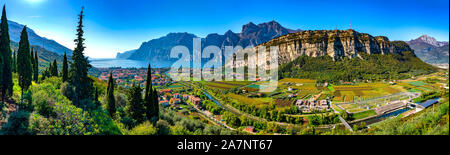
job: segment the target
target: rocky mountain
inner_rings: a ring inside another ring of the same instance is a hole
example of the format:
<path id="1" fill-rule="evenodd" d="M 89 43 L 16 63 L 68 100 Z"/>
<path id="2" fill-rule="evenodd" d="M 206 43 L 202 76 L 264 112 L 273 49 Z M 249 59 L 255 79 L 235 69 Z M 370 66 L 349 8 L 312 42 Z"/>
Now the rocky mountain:
<path id="1" fill-rule="evenodd" d="M 256 50 L 260 46 L 266 46 L 267 52 L 270 48 L 270 46 L 278 46 L 279 50 L 278 55 L 278 61 L 281 65 L 292 61 L 301 56 L 306 56 L 315 57 L 328 55 L 335 60 L 341 59 L 343 57 L 360 57 L 360 53 L 362 52 L 370 54 L 378 54 L 401 53 L 407 51 L 413 51 L 408 44 L 402 41 L 389 41 L 388 37 L 380 36 L 374 37 L 365 33 L 360 33 L 353 30 L 318 30 L 314 31 L 304 31 L 285 35 L 254 47 Z M 244 60 L 236 58 L 236 64 L 238 68 L 248 64 Z M 232 65 L 231 61 L 227 61 L 226 63 L 227 67 Z M 267 55 L 266 61 L 269 60 L 269 55 Z M 264 60 L 256 60 L 260 62 Z M 237 52 L 243 52 L 242 50 Z"/>
<path id="2" fill-rule="evenodd" d="M 436 47 L 440 47 L 450 44 L 447 42 L 437 41 L 436 39 L 427 35 L 423 35 L 418 38 L 410 41 L 408 43 L 412 44 L 421 43 L 426 43 Z"/>
<path id="3" fill-rule="evenodd" d="M 65 51 L 68 55 L 72 55 L 72 50 L 69 49 L 53 40 L 42 37 L 36 34 L 33 30 L 28 27 L 27 26 L 27 30 L 30 44 L 42 47 L 49 51 L 54 52 L 60 55 L 63 55 Z M 22 25 L 13 21 L 8 21 L 9 31 L 11 41 L 15 42 L 19 42 L 20 40 L 20 35 L 24 25 Z"/>
<path id="4" fill-rule="evenodd" d="M 137 60 L 141 60 L 151 62 L 152 66 L 165 67 L 169 66 L 178 59 L 170 59 L 170 52 L 172 47 L 179 46 L 183 46 L 188 47 L 189 51 L 192 51 L 193 42 L 193 38 L 198 38 L 194 34 L 186 33 L 171 33 L 166 36 L 143 43 L 136 51 L 131 53 L 127 59 Z"/>
<path id="5" fill-rule="evenodd" d="M 133 50 L 127 51 L 121 53 L 117 53 L 116 58 L 125 59 L 129 58 L 137 49 Z"/>
<path id="6" fill-rule="evenodd" d="M 202 38 L 202 48 L 210 45 L 214 45 L 223 48 L 226 46 L 240 46 L 244 47 L 251 46 L 255 46 L 273 39 L 280 36 L 301 31 L 302 30 L 293 30 L 285 28 L 275 21 L 270 21 L 272 22 L 262 23 L 257 25 L 251 22 L 243 26 L 241 33 L 235 33 L 230 30 L 221 35 L 216 33 L 207 35 L 205 38 Z M 188 33 L 171 33 L 166 36 L 143 43 L 139 49 L 118 54 L 117 58 L 123 58 L 137 60 L 143 60 L 158 64 L 167 64 L 168 67 L 177 59 L 169 59 L 170 50 L 175 46 L 180 45 L 186 46 L 192 52 L 192 39 L 198 37 Z"/>
<path id="7" fill-rule="evenodd" d="M 449 62 L 449 46 L 448 42 L 444 42 L 438 41 L 437 42 L 435 38 L 425 35 L 422 36 L 418 38 L 407 42 L 414 50 L 416 55 L 424 61 L 431 64 L 448 64 Z"/>

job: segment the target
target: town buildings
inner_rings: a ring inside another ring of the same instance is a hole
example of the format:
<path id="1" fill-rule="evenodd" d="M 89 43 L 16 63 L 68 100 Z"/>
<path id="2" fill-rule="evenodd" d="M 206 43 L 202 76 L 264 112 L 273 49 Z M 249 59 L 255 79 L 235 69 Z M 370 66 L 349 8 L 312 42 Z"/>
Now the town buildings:
<path id="1" fill-rule="evenodd" d="M 330 107 L 330 101 L 328 100 L 297 100 L 295 104 L 302 112 L 303 112 L 322 111 L 324 111 L 322 110 L 328 111 Z"/>

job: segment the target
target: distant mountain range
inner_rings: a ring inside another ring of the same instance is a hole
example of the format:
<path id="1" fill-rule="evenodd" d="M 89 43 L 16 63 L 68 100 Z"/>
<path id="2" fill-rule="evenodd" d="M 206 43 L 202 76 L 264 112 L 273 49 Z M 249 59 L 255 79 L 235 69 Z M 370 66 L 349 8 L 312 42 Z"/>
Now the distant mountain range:
<path id="1" fill-rule="evenodd" d="M 39 46 L 45 48 L 47 51 L 56 53 L 60 55 L 63 55 L 65 51 L 68 55 L 72 55 L 72 50 L 60 44 L 53 40 L 42 37 L 36 34 L 31 28 L 27 27 L 28 36 L 30 44 L 33 45 Z M 16 42 L 17 44 L 20 40 L 20 37 L 22 29 L 23 29 L 24 25 L 18 23 L 13 21 L 8 21 L 10 38 L 12 42 Z"/>
<path id="2" fill-rule="evenodd" d="M 423 35 L 418 38 L 407 42 L 410 46 L 410 47 L 414 49 L 416 55 L 421 59 L 426 62 L 430 64 L 448 64 L 449 62 L 449 43 L 447 42 L 438 41 L 434 38 L 426 35 Z"/>
<path id="3" fill-rule="evenodd" d="M 223 48 L 226 46 L 240 46 L 244 47 L 251 46 L 255 46 L 269 41 L 277 37 L 292 33 L 299 32 L 302 30 L 294 30 L 286 28 L 274 21 L 263 23 L 257 25 L 251 22 L 242 26 L 242 31 L 239 33 L 235 33 L 230 30 L 226 32 L 222 35 L 215 33 L 207 35 L 205 38 L 201 38 L 202 44 L 202 48 L 213 45 Z M 145 42 L 138 49 L 122 53 L 117 54 L 117 58 L 127 59 L 148 61 L 154 65 L 163 65 L 160 67 L 167 67 L 178 59 L 170 59 L 169 57 L 172 47 L 180 45 L 186 46 L 192 52 L 193 38 L 197 38 L 196 34 L 184 33 L 171 33 L 163 37 Z"/>
<path id="4" fill-rule="evenodd" d="M 235 46 L 239 45 L 243 47 L 252 46 L 256 46 L 270 41 L 278 37 L 293 33 L 302 32 L 302 30 L 294 30 L 283 27 L 277 21 L 269 21 L 271 22 L 262 23 L 257 25 L 251 22 L 242 26 L 242 29 L 240 33 L 235 33 L 230 30 L 224 33 L 223 35 L 215 33 L 207 35 L 205 38 L 201 38 L 203 48 L 210 45 L 214 45 L 223 48 L 226 46 Z M 169 67 L 176 59 L 170 59 L 169 57 L 172 47 L 180 45 L 188 47 L 189 51 L 192 51 L 193 39 L 198 37 L 196 35 L 185 32 L 186 33 L 170 33 L 163 37 L 145 42 L 137 49 L 121 53 L 118 53 L 116 58 L 136 60 L 146 61 L 159 67 Z M 434 38 L 426 35 L 424 35 L 416 39 L 406 42 L 420 59 L 430 64 L 438 64 L 449 63 L 449 46 L 448 42 L 438 41 Z M 371 38 L 377 40 L 385 40 L 386 38 L 381 37 Z"/>

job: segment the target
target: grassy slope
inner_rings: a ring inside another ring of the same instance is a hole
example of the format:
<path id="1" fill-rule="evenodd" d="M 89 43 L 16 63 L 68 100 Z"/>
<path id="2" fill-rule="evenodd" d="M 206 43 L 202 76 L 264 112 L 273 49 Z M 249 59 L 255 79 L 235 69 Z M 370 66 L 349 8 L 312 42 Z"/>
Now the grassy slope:
<path id="1" fill-rule="evenodd" d="M 448 98 L 441 102 L 443 103 L 436 105 L 411 116 L 404 118 L 396 118 L 382 122 L 373 126 L 367 132 L 367 134 L 386 135 L 449 135 L 449 103 Z"/>

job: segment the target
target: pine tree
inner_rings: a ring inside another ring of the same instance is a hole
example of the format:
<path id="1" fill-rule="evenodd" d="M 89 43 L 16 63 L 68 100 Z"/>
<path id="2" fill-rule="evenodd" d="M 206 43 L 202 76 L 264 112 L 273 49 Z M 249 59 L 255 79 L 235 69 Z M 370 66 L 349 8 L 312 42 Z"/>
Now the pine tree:
<path id="1" fill-rule="evenodd" d="M 31 76 L 32 68 L 30 58 L 30 44 L 29 44 L 27 31 L 25 26 L 22 31 L 19 44 L 18 54 L 17 59 L 18 66 L 19 85 L 22 89 L 22 95 L 23 97 L 23 92 L 28 90 L 28 89 L 31 84 L 32 77 Z"/>
<path id="2" fill-rule="evenodd" d="M 58 68 L 56 59 L 54 59 L 51 72 L 52 75 L 50 76 L 54 76 L 58 77 Z"/>
<path id="3" fill-rule="evenodd" d="M 135 120 L 139 124 L 143 122 L 145 118 L 144 113 L 145 115 L 145 110 L 143 105 L 142 102 L 142 96 L 141 92 L 142 90 L 139 85 L 138 83 L 137 87 L 135 83 L 134 82 L 132 86 L 129 90 L 128 95 L 128 100 L 126 110 L 128 117 L 129 117 Z"/>
<path id="4" fill-rule="evenodd" d="M 107 93 L 106 91 L 107 103 L 107 108 L 109 113 L 112 118 L 114 118 L 116 111 L 116 105 L 114 96 L 115 82 L 112 76 L 112 72 L 111 72 L 108 80 Z"/>
<path id="5" fill-rule="evenodd" d="M 34 76 L 34 81 L 37 82 L 38 82 L 39 72 L 39 63 L 37 53 L 37 52 L 36 50 L 34 57 L 35 57 L 34 60 L 35 61 L 34 65 L 35 63 L 34 68 L 34 74 L 33 78 Z"/>
<path id="6" fill-rule="evenodd" d="M 66 51 L 63 58 L 62 72 L 62 76 L 63 82 L 66 82 L 68 79 L 68 65 Z"/>
<path id="7" fill-rule="evenodd" d="M 0 40 L 0 51 L 2 59 L 2 70 L 1 74 L 2 80 L 1 87 L 2 99 L 4 100 L 6 95 L 7 96 L 11 96 L 13 91 L 12 71 L 11 62 L 11 56 L 12 54 L 10 44 L 10 38 L 8 25 L 8 21 L 6 15 L 6 10 L 4 5 L 3 8 L 0 26 L 0 33 L 1 31 Z"/>
<path id="8" fill-rule="evenodd" d="M 83 25 L 83 19 L 84 17 L 83 12 L 83 8 L 79 16 L 79 20 L 77 28 L 77 38 L 73 41 L 76 43 L 76 47 L 73 52 L 72 59 L 70 70 L 71 74 L 70 81 L 71 85 L 75 88 L 74 94 L 75 95 L 71 97 L 73 102 L 76 106 L 82 107 L 86 107 L 85 103 L 89 100 L 92 100 L 92 90 L 93 92 L 92 80 L 88 76 L 88 71 L 91 67 L 87 59 L 84 55 L 84 41 L 83 34 L 84 36 Z"/>

